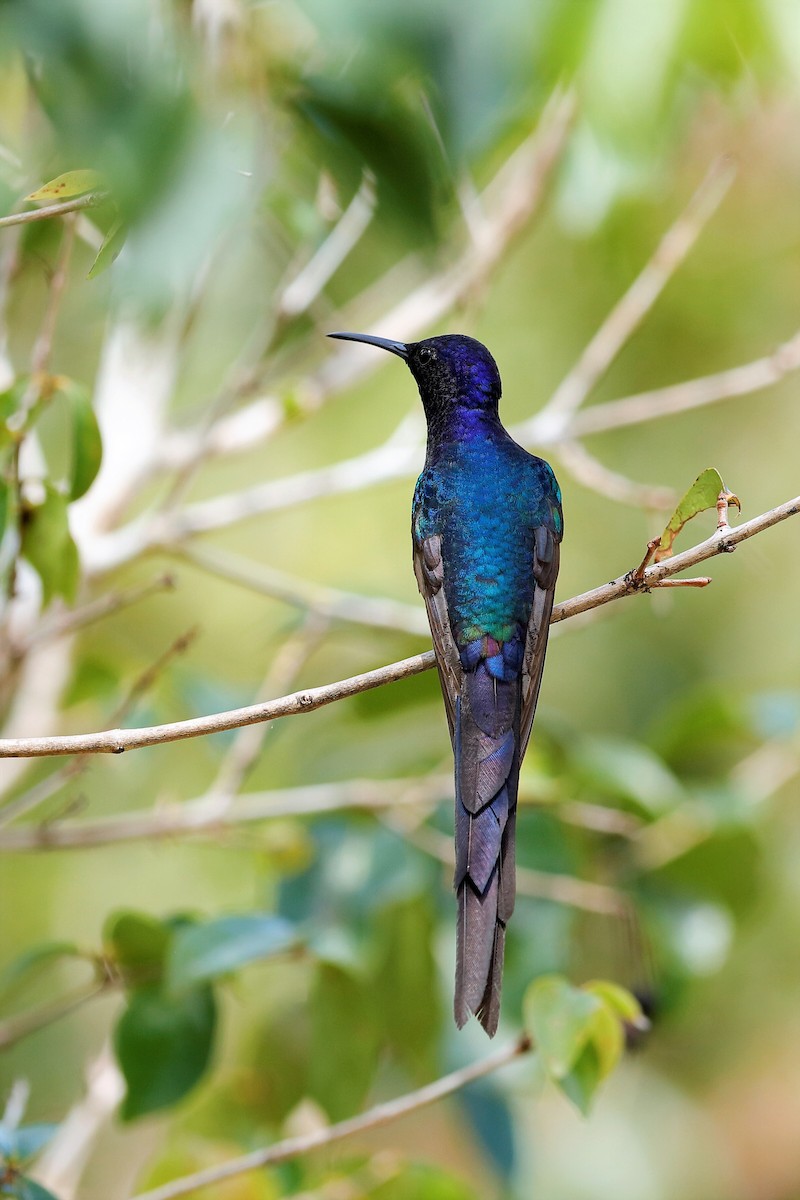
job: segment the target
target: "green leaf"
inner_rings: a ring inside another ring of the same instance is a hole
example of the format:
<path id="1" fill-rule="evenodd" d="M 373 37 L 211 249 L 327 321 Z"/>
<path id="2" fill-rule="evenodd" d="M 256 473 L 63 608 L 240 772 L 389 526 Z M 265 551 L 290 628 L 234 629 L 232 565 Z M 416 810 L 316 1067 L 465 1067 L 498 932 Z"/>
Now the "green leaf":
<path id="1" fill-rule="evenodd" d="M 104 271 L 115 261 L 123 246 L 127 236 L 127 224 L 119 216 L 110 227 L 87 275 L 87 279 L 94 279 Z"/>
<path id="2" fill-rule="evenodd" d="M 350 973 L 328 964 L 319 964 L 310 1002 L 312 1024 L 309 1093 L 325 1110 L 332 1120 L 340 1120 L 360 1109 L 377 1069 L 379 1042 L 376 1020 L 374 993 L 368 983 Z"/>
<path id="3" fill-rule="evenodd" d="M 527 990 L 524 1006 L 527 1026 L 534 1037 L 535 1043 L 553 1077 L 559 1080 L 570 1071 L 591 1034 L 593 1018 L 603 1003 L 598 997 L 574 987 L 562 976 L 545 976 L 534 981 Z"/>
<path id="4" fill-rule="evenodd" d="M 535 981 L 528 990 L 525 1003 L 526 1021 L 549 1074 L 583 1113 L 587 1112 L 596 1089 L 615 1067 L 621 1058 L 625 1044 L 624 1022 L 641 1021 L 641 1008 L 633 996 L 618 985 L 600 980 L 576 989 L 561 977 L 551 976 Z"/>
<path id="5" fill-rule="evenodd" d="M 721 493 L 727 493 L 730 502 L 740 507 L 738 499 L 727 491 L 719 473 L 715 468 L 707 468 L 697 478 L 682 498 L 675 510 L 660 539 L 659 545 L 655 553 L 655 561 L 660 561 L 671 555 L 674 542 L 686 523 L 700 512 L 716 507 L 718 498 Z"/>
<path id="6" fill-rule="evenodd" d="M 174 996 L 194 985 L 212 980 L 235 971 L 246 964 L 285 952 L 296 940 L 293 927 L 288 921 L 270 914 L 251 913 L 235 916 L 230 916 L 180 929 L 176 932 L 168 954 L 166 970 L 166 986 Z"/>
<path id="7" fill-rule="evenodd" d="M 624 1022 L 636 1023 L 644 1019 L 640 1003 L 632 993 L 619 985 L 609 981 L 599 980 L 585 984 L 583 990 L 600 998 L 608 1009 Z"/>
<path id="8" fill-rule="evenodd" d="M 58 594 L 70 602 L 74 600 L 79 577 L 79 562 L 77 550 L 68 526 L 66 497 L 50 484 L 44 484 L 45 496 L 41 503 L 24 507 L 22 517 L 21 554 L 39 574 L 42 582 L 44 608 Z"/>
<path id="9" fill-rule="evenodd" d="M 9 991 L 18 985 L 25 976 L 39 967 L 55 959 L 66 957 L 83 957 L 83 953 L 75 943 L 60 941 L 50 941 L 35 946 L 20 955 L 0 971 L 0 993 Z"/>
<path id="10" fill-rule="evenodd" d="M 92 191 L 103 190 L 106 186 L 102 176 L 97 171 L 89 169 L 79 169 L 61 174 L 24 198 L 28 201 L 43 201 L 56 202 L 73 198 Z"/>
<path id="11" fill-rule="evenodd" d="M 585 1046 L 576 1060 L 570 1072 L 557 1082 L 566 1095 L 584 1116 L 588 1115 L 594 1095 L 602 1079 L 598 1054 L 594 1043 L 590 1041 Z"/>
<path id="12" fill-rule="evenodd" d="M 100 468 L 102 456 L 102 441 L 99 427 L 88 390 L 82 385 L 70 380 L 59 380 L 59 390 L 67 400 L 71 410 L 72 444 L 68 499 L 73 502 L 86 493 L 93 482 Z"/>
<path id="13" fill-rule="evenodd" d="M 103 941 L 130 984 L 134 986 L 139 982 L 155 982 L 161 978 L 172 932 L 166 924 L 146 914 L 133 911 L 123 911 L 112 915 L 107 920 L 103 935 Z"/>
<path id="14" fill-rule="evenodd" d="M 194 989 L 180 997 L 169 996 L 158 984 L 136 989 L 115 1030 L 114 1041 L 116 1055 L 127 1085 L 127 1093 L 120 1112 L 124 1121 L 176 1104 L 199 1080 L 208 1066 L 213 1043 L 216 1021 L 216 1005 L 211 987 Z"/>
<path id="15" fill-rule="evenodd" d="M 572 750 L 574 769 L 579 780 L 589 788 L 611 797 L 632 802 L 649 814 L 660 813 L 685 799 L 685 792 L 680 782 L 656 753 L 641 743 L 608 737 L 601 738 L 587 737 L 579 740 Z"/>
<path id="16" fill-rule="evenodd" d="M 433 942 L 435 934 L 435 919 L 427 896 L 417 894 L 386 905 L 378 914 L 375 932 L 379 955 L 375 975 L 375 988 L 383 1033 L 398 1060 L 420 1076 L 429 1077 L 435 1066 L 435 1038 L 440 1028 L 442 1008 Z"/>

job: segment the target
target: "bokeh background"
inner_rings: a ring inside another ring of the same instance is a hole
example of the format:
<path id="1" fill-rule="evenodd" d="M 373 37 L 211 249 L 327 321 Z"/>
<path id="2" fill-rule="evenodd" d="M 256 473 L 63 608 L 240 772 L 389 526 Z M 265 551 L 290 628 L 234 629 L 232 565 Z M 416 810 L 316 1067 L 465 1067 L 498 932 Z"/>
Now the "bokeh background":
<path id="1" fill-rule="evenodd" d="M 66 581 L 50 541 L 37 570 L 20 560 L 13 520 L 3 542 L 4 737 L 172 721 L 339 679 L 427 648 L 410 560 L 409 508 L 422 431 L 414 385 L 396 359 L 324 341 L 330 328 L 374 330 L 400 339 L 463 330 L 487 342 L 502 368 L 508 424 L 535 419 L 705 178 L 695 244 L 595 384 L 582 409 L 758 361 L 775 384 L 653 419 L 584 433 L 582 458 L 555 427 L 538 426 L 563 487 L 566 522 L 560 600 L 633 568 L 680 495 L 706 466 L 716 466 L 750 518 L 796 495 L 800 270 L 800 12 L 791 0 L 495 0 L 495 4 L 207 0 L 7 0 L 0 10 L 0 213 L 11 213 L 40 184 L 75 168 L 99 171 L 113 200 L 72 217 L 0 228 L 0 344 L 6 417 L 35 367 L 71 379 L 92 395 L 105 441 L 100 475 L 68 512 L 82 572 Z M 615 979 L 655 1001 L 653 1032 L 604 1085 L 587 1120 L 524 1061 L 440 1106 L 338 1149 L 203 1193 L 238 1200 L 292 1196 L 668 1200 L 787 1200 L 800 1194 L 800 917 L 798 531 L 790 520 L 711 563 L 712 587 L 632 598 L 557 630 L 523 781 L 520 860 L 526 867 L 615 890 L 599 893 L 570 885 L 561 904 L 531 875 L 510 934 L 501 1041 L 521 1028 L 524 989 L 542 972 Z M 61 760 L 3 763 L 0 841 L 1 1099 L 19 1078 L 30 1082 L 27 1120 L 62 1121 L 100 1074 L 114 1096 L 116 1076 L 104 1049 L 125 1003 L 116 985 L 24 1035 L 26 1015 L 86 994 L 88 963 L 54 951 L 23 972 L 19 956 L 55 941 L 97 955 L 120 909 L 166 918 L 277 912 L 300 929 L 310 949 L 246 967 L 218 989 L 219 1019 L 210 1069 L 179 1104 L 124 1124 L 108 1114 L 89 1123 L 47 1178 L 59 1196 L 116 1198 L 403 1092 L 486 1052 L 479 1029 L 456 1033 L 449 1018 L 454 907 L 447 858 L 449 746 L 436 678 L 431 672 L 265 728 L 261 745 L 228 734 L 92 760 L 72 775 Z M 66 409 L 56 398 L 29 429 L 18 462 L 23 502 L 40 503 L 42 480 L 62 480 L 71 436 Z M 170 813 L 213 793 L 229 816 L 207 831 L 87 844 L 99 818 Z M 343 808 L 295 818 L 288 791 L 279 818 L 240 822 L 241 796 L 315 786 L 303 802 Z M 119 216 L 128 235 L 116 262 L 87 279 L 103 237 Z M 72 849 L 29 849 L 41 825 L 71 831 Z M 590 910 L 618 893 L 631 898 L 637 921 Z M 686 528 L 680 547 L 711 533 L 713 512 Z M 422 798 L 390 781 L 423 779 Z M 96 618 L 73 629 L 67 612 Z"/>

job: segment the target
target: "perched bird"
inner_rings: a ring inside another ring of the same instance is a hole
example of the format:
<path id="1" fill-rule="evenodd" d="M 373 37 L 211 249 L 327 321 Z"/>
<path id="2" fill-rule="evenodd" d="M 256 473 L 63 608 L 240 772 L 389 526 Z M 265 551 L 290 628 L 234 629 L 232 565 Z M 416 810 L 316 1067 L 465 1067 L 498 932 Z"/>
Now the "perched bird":
<path id="1" fill-rule="evenodd" d="M 427 421 L 427 454 L 413 499 L 412 528 L 414 569 L 427 610 L 455 758 L 455 887 L 459 901 L 454 1015 L 459 1028 L 474 1014 L 492 1037 L 499 1019 L 505 932 L 515 901 L 515 825 L 520 764 L 529 740 L 542 675 L 563 530 L 560 490 L 550 464 L 520 448 L 503 427 L 497 410 L 502 387 L 496 362 L 483 344 L 465 335 L 443 335 L 408 344 L 361 333 L 333 333 L 328 336 L 375 345 L 404 359 L 417 383 Z"/>

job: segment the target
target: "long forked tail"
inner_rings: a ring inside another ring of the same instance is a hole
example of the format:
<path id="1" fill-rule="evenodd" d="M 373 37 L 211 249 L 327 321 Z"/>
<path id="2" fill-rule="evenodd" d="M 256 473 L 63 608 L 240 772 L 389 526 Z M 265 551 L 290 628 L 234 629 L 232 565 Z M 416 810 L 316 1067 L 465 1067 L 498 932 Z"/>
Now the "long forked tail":
<path id="1" fill-rule="evenodd" d="M 519 766 L 519 742 L 521 682 L 519 672 L 520 647 L 515 640 L 503 646 L 489 645 L 473 670 L 467 670 L 455 713 L 456 809 L 455 815 L 456 867 L 454 884 L 458 897 L 457 953 L 454 1016 L 459 1028 L 475 1013 L 490 1037 L 495 1033 L 499 1018 L 506 926 L 515 905 L 515 828 Z"/>

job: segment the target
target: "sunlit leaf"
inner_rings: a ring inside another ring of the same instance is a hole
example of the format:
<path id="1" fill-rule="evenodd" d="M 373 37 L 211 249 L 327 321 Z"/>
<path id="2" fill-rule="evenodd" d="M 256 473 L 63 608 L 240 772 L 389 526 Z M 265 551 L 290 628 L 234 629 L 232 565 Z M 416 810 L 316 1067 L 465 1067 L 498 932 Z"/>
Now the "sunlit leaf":
<path id="1" fill-rule="evenodd" d="M 551 1074 L 556 1078 L 561 1078 L 569 1072 L 590 1035 L 594 1016 L 600 1009 L 602 1002 L 600 998 L 574 987 L 561 976 L 547 976 L 535 980 L 529 988 L 525 998 L 526 1024 L 532 1034 L 537 1048 L 545 1060 Z"/>
<path id="2" fill-rule="evenodd" d="M 208 1065 L 212 1048 L 216 1022 L 216 1004 L 210 987 L 196 988 L 178 997 L 168 996 L 158 984 L 135 989 L 115 1031 L 113 1045 L 128 1088 L 121 1112 L 123 1119 L 129 1120 L 175 1104 L 200 1080 Z"/>
<path id="3" fill-rule="evenodd" d="M 615 1013 L 622 1021 L 634 1023 L 642 1019 L 642 1010 L 639 1001 L 631 992 L 617 984 L 604 980 L 598 980 L 583 985 L 583 989 L 590 994 L 597 995 L 611 1012 Z"/>
<path id="4" fill-rule="evenodd" d="M 174 995 L 192 986 L 228 974 L 249 963 L 282 953 L 292 946 L 296 939 L 294 928 L 288 921 L 270 914 L 251 913 L 226 917 L 181 929 L 176 933 L 168 954 L 166 970 L 166 984 Z"/>
<path id="5" fill-rule="evenodd" d="M 100 173 L 90 169 L 80 169 L 64 173 L 51 180 L 24 198 L 28 201 L 45 201 L 54 202 L 70 199 L 90 192 L 104 189 L 105 183 Z"/>
<path id="6" fill-rule="evenodd" d="M 707 468 L 697 478 L 679 502 L 662 535 L 655 556 L 655 561 L 660 561 L 672 554 L 673 544 L 686 523 L 699 513 L 716 506 L 719 495 L 727 491 L 719 473 L 715 468 Z M 735 503 L 739 508 L 739 500 L 728 492 L 729 503 Z"/>
<path id="7" fill-rule="evenodd" d="M 110 266 L 118 256 L 123 246 L 127 236 L 128 226 L 121 217 L 114 221 L 107 232 L 98 252 L 87 275 L 88 280 L 95 278 Z"/>
<path id="8" fill-rule="evenodd" d="M 588 1041 L 582 1049 L 569 1072 L 558 1081 L 560 1087 L 565 1094 L 576 1106 L 583 1115 L 588 1115 L 594 1095 L 602 1079 L 599 1057 L 596 1046 L 592 1041 Z"/>
<path id="9" fill-rule="evenodd" d="M 74 600 L 79 577 L 79 565 L 78 552 L 69 530 L 66 497 L 50 484 L 44 484 L 45 498 L 37 504 L 28 504 L 23 510 L 21 548 L 21 554 L 39 574 L 43 590 L 43 606 L 47 606 L 56 594 L 70 602 Z"/>

